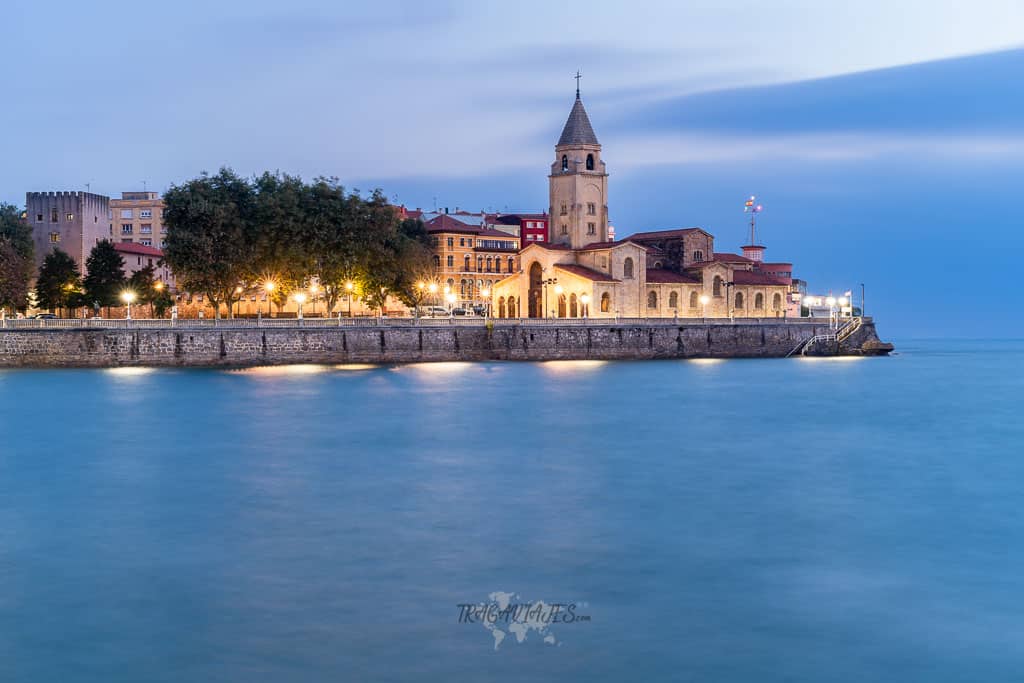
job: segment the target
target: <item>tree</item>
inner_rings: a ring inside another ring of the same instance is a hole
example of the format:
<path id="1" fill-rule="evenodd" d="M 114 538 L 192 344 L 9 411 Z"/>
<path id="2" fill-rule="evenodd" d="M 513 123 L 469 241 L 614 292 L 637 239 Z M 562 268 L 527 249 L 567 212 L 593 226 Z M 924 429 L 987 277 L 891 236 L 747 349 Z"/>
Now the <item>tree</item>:
<path id="1" fill-rule="evenodd" d="M 86 274 L 83 280 L 84 294 L 84 299 L 88 306 L 109 308 L 120 304 L 120 296 L 125 287 L 124 259 L 117 251 L 110 240 L 102 240 L 93 247 L 86 261 Z"/>
<path id="2" fill-rule="evenodd" d="M 413 292 L 422 273 L 429 272 L 431 255 L 429 236 L 423 223 L 418 220 L 398 221 L 392 207 L 388 205 L 382 194 L 378 190 L 366 201 L 363 218 L 365 225 L 378 238 L 370 250 L 362 280 L 365 293 L 364 298 L 371 307 L 382 310 L 387 296 L 392 293 L 406 303 L 416 300 Z"/>
<path id="3" fill-rule="evenodd" d="M 23 220 L 16 207 L 10 204 L 0 203 L 0 308 L 10 307 L 17 310 L 27 307 L 29 287 L 33 269 L 34 251 L 31 227 Z"/>
<path id="4" fill-rule="evenodd" d="M 255 227 L 256 196 L 253 186 L 229 169 L 223 167 L 214 177 L 205 174 L 180 186 L 172 186 L 164 196 L 168 233 L 165 250 L 165 260 L 175 273 L 180 289 L 205 295 L 214 307 L 216 316 L 220 318 L 220 304 L 226 304 L 229 316 L 233 315 L 232 306 L 239 296 L 236 289 L 248 279 L 253 279 L 256 250 L 260 240 Z"/>
<path id="5" fill-rule="evenodd" d="M 81 290 L 81 279 L 77 264 L 70 255 L 56 247 L 53 252 L 45 258 L 39 271 L 36 287 L 36 295 L 39 306 L 48 310 L 63 309 L 67 310 L 79 302 Z"/>

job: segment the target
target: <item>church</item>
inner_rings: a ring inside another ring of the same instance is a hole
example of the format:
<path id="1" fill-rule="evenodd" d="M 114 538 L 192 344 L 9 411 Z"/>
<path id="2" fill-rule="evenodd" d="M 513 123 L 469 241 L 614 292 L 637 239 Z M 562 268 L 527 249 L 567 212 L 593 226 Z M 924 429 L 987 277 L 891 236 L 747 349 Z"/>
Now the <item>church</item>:
<path id="1" fill-rule="evenodd" d="M 618 241 L 609 237 L 608 200 L 609 176 L 600 145 L 577 89 L 576 98 L 555 149 L 549 176 L 549 241 L 528 243 L 519 253 L 519 270 L 495 283 L 491 292 L 492 315 L 500 318 L 779 317 L 799 315 L 799 304 L 792 299 L 792 264 L 764 262 L 765 246 L 753 243 L 742 247 L 742 254 L 715 252 L 713 235 L 697 227 L 638 233 Z"/>

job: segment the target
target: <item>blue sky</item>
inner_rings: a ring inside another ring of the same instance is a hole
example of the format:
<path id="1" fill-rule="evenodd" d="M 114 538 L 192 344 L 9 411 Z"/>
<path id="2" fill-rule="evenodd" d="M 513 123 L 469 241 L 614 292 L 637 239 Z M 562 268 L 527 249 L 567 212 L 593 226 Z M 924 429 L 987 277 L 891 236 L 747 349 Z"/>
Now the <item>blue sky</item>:
<path id="1" fill-rule="evenodd" d="M 771 258 L 792 261 L 816 291 L 867 284 L 868 306 L 889 336 L 1024 336 L 1024 326 L 1012 305 L 1024 212 L 1018 208 L 1024 168 L 1024 4 L 1017 2 L 838 2 L 725 0 L 713 3 L 565 3 L 377 2 L 365 4 L 310 2 L 37 3 L 14 0 L 4 6 L 5 41 L 0 41 L 0 78 L 7 96 L 0 113 L 4 160 L 0 167 L 0 199 L 22 205 L 25 190 L 85 188 L 113 195 L 143 186 L 156 190 L 226 164 L 245 174 L 272 168 L 307 176 L 336 175 L 353 188 L 379 187 L 408 206 L 481 208 L 544 209 L 552 147 L 572 103 L 575 69 L 584 70 L 583 94 L 611 173 L 609 206 L 620 236 L 646 229 L 699 225 L 716 234 L 719 250 L 735 250 L 744 238 L 742 199 L 755 192 L 766 206 L 760 226 Z"/>

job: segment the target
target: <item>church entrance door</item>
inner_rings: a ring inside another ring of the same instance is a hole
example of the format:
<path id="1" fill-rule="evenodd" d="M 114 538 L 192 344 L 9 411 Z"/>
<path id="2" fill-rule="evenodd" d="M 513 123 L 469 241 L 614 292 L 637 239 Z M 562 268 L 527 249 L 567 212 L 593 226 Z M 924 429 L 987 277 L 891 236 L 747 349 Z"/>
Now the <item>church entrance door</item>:
<path id="1" fill-rule="evenodd" d="M 529 273 L 528 317 L 533 318 L 538 318 L 543 317 L 542 302 L 543 274 L 543 270 L 541 266 L 537 261 L 530 266 Z"/>

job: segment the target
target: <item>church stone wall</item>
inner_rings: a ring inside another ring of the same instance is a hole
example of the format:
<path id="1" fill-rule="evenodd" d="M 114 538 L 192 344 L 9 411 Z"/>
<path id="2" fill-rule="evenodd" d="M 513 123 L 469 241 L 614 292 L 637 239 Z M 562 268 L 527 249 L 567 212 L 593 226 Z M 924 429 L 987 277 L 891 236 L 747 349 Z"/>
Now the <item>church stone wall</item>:
<path id="1" fill-rule="evenodd" d="M 828 332 L 828 324 L 786 323 L 720 325 L 687 324 L 528 325 L 504 324 L 498 320 L 490 331 L 485 326 L 332 328 L 151 330 L 46 329 L 30 330 L 0 330 L 0 367 L 247 366 L 303 363 L 397 363 L 438 361 L 618 359 L 784 357 L 802 340 Z M 857 334 L 857 348 L 865 341 L 876 339 L 873 321 L 866 321 Z M 857 352 L 849 345 L 844 351 Z"/>

